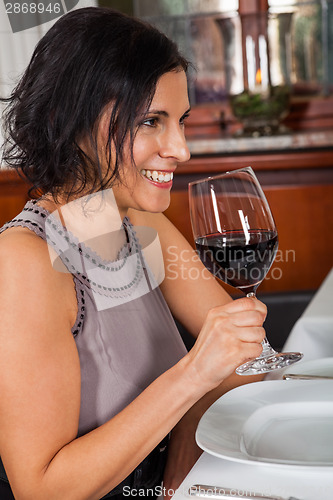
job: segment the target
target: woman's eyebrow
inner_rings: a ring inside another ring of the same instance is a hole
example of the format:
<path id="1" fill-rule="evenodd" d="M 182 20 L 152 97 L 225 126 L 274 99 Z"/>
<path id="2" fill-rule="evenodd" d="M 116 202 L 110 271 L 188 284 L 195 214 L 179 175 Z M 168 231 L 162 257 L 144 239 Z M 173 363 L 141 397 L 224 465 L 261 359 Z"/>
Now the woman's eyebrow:
<path id="1" fill-rule="evenodd" d="M 169 113 L 165 111 L 161 110 L 156 110 L 150 109 L 148 112 L 148 114 L 154 114 L 162 116 L 169 117 Z"/>
<path id="2" fill-rule="evenodd" d="M 166 111 L 162 110 L 158 110 L 150 109 L 147 114 L 153 114 L 166 117 L 169 117 L 169 113 Z M 190 113 L 191 109 L 191 107 L 189 107 L 183 114 L 182 116 L 186 115 L 186 114 Z"/>

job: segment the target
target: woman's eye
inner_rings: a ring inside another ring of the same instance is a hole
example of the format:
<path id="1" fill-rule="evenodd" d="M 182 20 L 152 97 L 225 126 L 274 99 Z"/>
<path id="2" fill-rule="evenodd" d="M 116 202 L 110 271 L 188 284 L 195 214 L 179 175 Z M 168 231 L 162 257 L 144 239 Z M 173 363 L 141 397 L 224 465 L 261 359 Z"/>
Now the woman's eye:
<path id="1" fill-rule="evenodd" d="M 150 127 L 153 127 L 157 126 L 158 120 L 157 118 L 151 118 L 144 120 L 142 123 L 142 125 Z"/>

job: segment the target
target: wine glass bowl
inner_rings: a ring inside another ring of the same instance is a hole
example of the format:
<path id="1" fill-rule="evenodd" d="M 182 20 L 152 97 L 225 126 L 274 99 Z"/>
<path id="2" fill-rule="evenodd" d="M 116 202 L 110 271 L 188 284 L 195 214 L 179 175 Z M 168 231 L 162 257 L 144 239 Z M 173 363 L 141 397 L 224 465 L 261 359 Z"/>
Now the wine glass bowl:
<path id="1" fill-rule="evenodd" d="M 259 182 L 251 167 L 247 167 L 223 174 L 189 183 L 189 199 L 190 213 L 193 233 L 198 254 L 204 265 L 215 277 L 240 290 L 248 297 L 255 297 L 256 290 L 267 274 L 274 260 L 278 247 L 278 235 L 274 220 L 267 201 Z M 303 357 L 302 353 L 277 353 L 265 338 L 263 342 L 263 350 L 260 357 L 246 363 L 237 368 L 236 373 L 244 375 L 263 373 L 290 365 Z"/>

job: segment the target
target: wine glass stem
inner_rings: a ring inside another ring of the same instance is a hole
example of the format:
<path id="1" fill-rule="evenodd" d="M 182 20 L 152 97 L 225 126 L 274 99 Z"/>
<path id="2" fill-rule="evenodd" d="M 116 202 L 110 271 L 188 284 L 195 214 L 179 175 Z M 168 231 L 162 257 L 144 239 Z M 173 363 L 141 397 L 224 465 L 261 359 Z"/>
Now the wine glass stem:
<path id="1" fill-rule="evenodd" d="M 263 339 L 262 344 L 263 349 L 261 355 L 258 357 L 261 358 L 276 354 L 276 352 L 271 346 L 265 335 L 264 341 Z M 251 298 L 256 298 L 256 296 L 255 292 L 250 292 L 246 294 L 246 297 Z"/>

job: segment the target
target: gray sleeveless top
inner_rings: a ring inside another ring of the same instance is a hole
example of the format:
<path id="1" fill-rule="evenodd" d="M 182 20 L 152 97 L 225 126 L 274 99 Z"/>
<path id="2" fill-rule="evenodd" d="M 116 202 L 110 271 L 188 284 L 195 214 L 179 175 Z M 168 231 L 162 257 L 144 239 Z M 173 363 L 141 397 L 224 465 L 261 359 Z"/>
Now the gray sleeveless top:
<path id="1" fill-rule="evenodd" d="M 187 352 L 168 307 L 159 288 L 151 286 L 149 272 L 142 256 L 141 248 L 134 229 L 127 217 L 122 223 L 128 237 L 122 265 L 127 266 L 126 252 L 135 256 L 137 269 L 133 282 L 139 275 L 138 281 L 144 282 L 147 290 L 132 300 L 112 302 L 115 288 L 93 281 L 83 269 L 90 262 L 99 268 L 107 268 L 110 277 L 118 271 L 103 261 L 99 262 L 97 255 L 75 243 L 75 239 L 70 241 L 71 251 L 85 258 L 85 266 L 80 269 L 73 265 L 72 273 L 76 289 L 78 308 L 77 318 L 72 329 L 79 355 L 81 372 L 81 402 L 78 435 L 82 435 L 101 425 L 118 413 L 143 391 L 150 383 L 180 360 Z M 35 201 L 28 201 L 20 215 L 0 228 L 0 233 L 8 228 L 18 226 L 29 228 L 42 238 L 47 241 L 46 222 L 50 214 Z M 108 299 L 110 306 L 98 307 L 97 295 L 101 300 Z M 65 257 L 65 265 L 70 269 L 71 258 Z M 58 233 L 65 229 L 54 227 Z"/>

